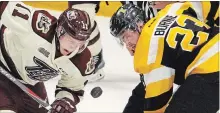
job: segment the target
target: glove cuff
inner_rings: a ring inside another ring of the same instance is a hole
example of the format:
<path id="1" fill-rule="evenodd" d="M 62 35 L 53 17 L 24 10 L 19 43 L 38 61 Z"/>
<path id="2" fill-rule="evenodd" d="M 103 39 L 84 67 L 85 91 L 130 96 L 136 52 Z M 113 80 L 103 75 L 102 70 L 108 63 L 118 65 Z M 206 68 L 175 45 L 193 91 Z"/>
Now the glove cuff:
<path id="1" fill-rule="evenodd" d="M 80 101 L 79 97 L 66 91 L 61 91 L 56 94 L 56 99 L 64 99 L 64 98 L 68 100 L 70 100 L 74 103 L 70 103 L 73 105 L 77 105 Z"/>
<path id="2" fill-rule="evenodd" d="M 51 109 L 47 112 L 50 113 L 72 113 L 77 111 L 75 104 L 77 103 L 73 102 L 74 101 L 66 97 L 63 98 L 59 99 L 56 99 L 51 105 Z"/>

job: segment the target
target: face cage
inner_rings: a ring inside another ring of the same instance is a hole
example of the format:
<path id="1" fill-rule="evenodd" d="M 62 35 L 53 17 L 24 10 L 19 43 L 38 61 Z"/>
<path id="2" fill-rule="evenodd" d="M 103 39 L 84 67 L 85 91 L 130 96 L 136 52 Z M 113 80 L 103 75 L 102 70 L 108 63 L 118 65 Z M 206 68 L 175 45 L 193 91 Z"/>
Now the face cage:
<path id="1" fill-rule="evenodd" d="M 133 23 L 132 23 L 124 27 L 118 34 L 119 35 L 114 36 L 117 38 L 115 38 L 119 45 L 122 47 L 124 46 L 124 44 L 123 37 L 124 39 L 123 35 L 125 31 L 130 30 L 136 32 L 134 31 L 138 31 L 140 33 L 138 29 L 137 23 L 136 25 L 135 23 L 137 22 Z"/>

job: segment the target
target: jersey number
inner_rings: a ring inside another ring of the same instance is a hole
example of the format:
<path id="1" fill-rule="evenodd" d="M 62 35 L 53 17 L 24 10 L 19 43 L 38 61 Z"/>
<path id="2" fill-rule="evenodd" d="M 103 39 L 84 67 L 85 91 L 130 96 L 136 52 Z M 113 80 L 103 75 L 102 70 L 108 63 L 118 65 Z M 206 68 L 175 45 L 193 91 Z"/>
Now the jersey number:
<path id="1" fill-rule="evenodd" d="M 28 14 L 23 14 L 17 10 L 20 8 L 22 8 L 23 11 L 25 9 L 26 12 L 27 10 L 30 14 L 30 10 L 29 9 L 25 7 L 20 4 L 16 4 L 16 5 L 18 9 L 14 9 L 12 14 L 13 16 L 17 16 L 22 18 L 26 20 L 28 20 L 29 17 Z"/>
<path id="2" fill-rule="evenodd" d="M 170 47 L 175 49 L 177 45 L 178 42 L 176 40 L 179 35 L 182 35 L 183 37 L 182 42 L 181 40 L 180 45 L 183 50 L 191 52 L 195 47 L 207 41 L 208 37 L 209 34 L 204 32 L 200 31 L 198 31 L 196 37 L 195 35 L 193 31 L 194 30 L 182 28 L 188 26 L 193 26 L 191 27 L 186 27 L 189 28 L 194 28 L 198 30 L 201 29 L 202 31 L 202 27 L 204 27 L 204 24 L 201 22 L 193 18 L 191 18 L 187 16 L 180 16 L 177 20 L 177 24 L 182 27 L 175 27 L 171 28 L 168 35 L 166 40 L 169 46 Z M 197 38 L 197 41 L 195 41 L 196 39 L 194 38 Z M 207 27 L 206 25 L 205 27 Z"/>

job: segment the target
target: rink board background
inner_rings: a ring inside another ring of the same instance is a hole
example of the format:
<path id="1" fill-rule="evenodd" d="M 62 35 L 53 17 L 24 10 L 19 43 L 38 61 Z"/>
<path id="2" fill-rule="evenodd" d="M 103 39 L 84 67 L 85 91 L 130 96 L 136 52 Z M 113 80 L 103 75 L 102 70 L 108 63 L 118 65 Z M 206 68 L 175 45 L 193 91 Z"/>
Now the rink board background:
<path id="1" fill-rule="evenodd" d="M 61 11 L 65 10 L 68 6 L 68 2 L 67 1 L 61 2 L 51 2 L 47 1 L 49 2 L 44 1 L 46 2 L 42 1 L 25 1 L 24 3 L 33 7 L 40 8 L 48 9 L 52 10 Z M 101 1 L 100 4 L 100 8 L 97 14 L 97 16 L 104 16 L 109 17 L 122 5 L 121 2 L 117 1 L 111 1 L 105 2 L 107 1 Z"/>

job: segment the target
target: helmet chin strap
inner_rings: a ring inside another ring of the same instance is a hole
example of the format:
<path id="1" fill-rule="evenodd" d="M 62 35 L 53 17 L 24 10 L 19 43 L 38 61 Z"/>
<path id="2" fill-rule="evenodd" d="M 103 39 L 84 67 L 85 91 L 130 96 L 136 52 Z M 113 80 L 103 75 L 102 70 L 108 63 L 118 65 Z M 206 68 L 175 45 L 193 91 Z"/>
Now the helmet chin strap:
<path id="1" fill-rule="evenodd" d="M 139 25 L 141 26 L 138 25 L 138 23 L 136 24 L 137 30 L 140 36 L 143 26 Z"/>
<path id="2" fill-rule="evenodd" d="M 60 49 L 60 47 L 59 36 L 58 38 L 57 33 L 55 33 L 55 36 L 56 48 L 59 52 Z"/>
<path id="3" fill-rule="evenodd" d="M 58 29 L 60 29 L 58 28 L 63 26 L 59 26 L 58 27 L 58 23 L 57 26 L 55 36 L 56 48 L 59 52 L 60 50 L 60 44 L 59 40 L 60 38 L 63 34 L 64 33 L 61 33 L 63 29 L 62 27 L 59 31 Z"/>

